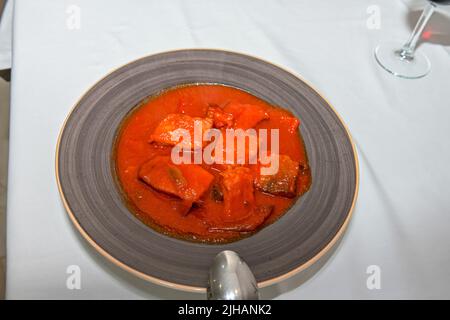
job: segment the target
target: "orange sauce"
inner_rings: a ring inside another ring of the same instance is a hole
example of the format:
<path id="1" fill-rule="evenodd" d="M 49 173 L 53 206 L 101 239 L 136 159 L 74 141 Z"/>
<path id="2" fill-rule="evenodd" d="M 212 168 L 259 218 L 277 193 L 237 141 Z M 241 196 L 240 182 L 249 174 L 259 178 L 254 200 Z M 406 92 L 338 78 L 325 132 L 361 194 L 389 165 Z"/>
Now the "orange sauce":
<path id="1" fill-rule="evenodd" d="M 257 105 L 263 107 L 270 119 L 259 122 L 254 129 L 268 129 L 275 128 L 279 129 L 280 140 L 279 153 L 287 156 L 301 164 L 297 181 L 297 196 L 290 198 L 268 194 L 255 189 L 254 197 L 256 205 L 271 205 L 274 209 L 261 228 L 275 221 L 287 211 L 299 197 L 309 189 L 311 182 L 311 177 L 304 145 L 298 129 L 292 132 L 284 119 L 288 117 L 294 117 L 289 111 L 273 106 L 262 100 L 242 90 L 222 85 L 210 85 L 206 84 L 179 87 L 165 91 L 158 95 L 149 99 L 133 110 L 123 123 L 116 140 L 114 161 L 117 179 L 127 203 L 132 212 L 142 221 L 153 228 L 168 235 L 189 240 L 216 243 L 235 241 L 254 232 L 218 231 L 211 231 L 205 217 L 220 217 L 223 213 L 223 203 L 215 201 L 206 193 L 202 198 L 202 205 L 193 207 L 188 214 L 182 214 L 183 209 L 182 201 L 172 196 L 158 192 L 138 178 L 139 168 L 151 158 L 162 155 L 170 156 L 172 147 L 149 143 L 149 138 L 161 121 L 170 114 L 181 113 L 194 117 L 205 117 L 209 104 L 224 105 L 234 103 Z M 201 165 L 218 179 L 220 172 L 215 166 Z"/>

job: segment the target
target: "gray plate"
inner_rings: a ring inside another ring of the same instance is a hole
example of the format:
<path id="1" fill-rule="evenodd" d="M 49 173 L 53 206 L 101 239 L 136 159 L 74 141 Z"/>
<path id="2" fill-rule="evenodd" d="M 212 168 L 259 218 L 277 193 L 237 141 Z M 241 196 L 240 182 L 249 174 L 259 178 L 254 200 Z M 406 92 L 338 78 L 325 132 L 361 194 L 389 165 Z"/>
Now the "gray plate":
<path id="1" fill-rule="evenodd" d="M 181 50 L 149 56 L 130 63 L 111 73 L 91 88 L 78 102 L 64 124 L 57 146 L 56 173 L 61 196 L 72 221 L 88 242 L 110 260 L 125 269 L 145 279 L 167 286 L 190 291 L 204 291 L 207 284 L 207 271 L 215 255 L 222 250 L 233 250 L 239 253 L 252 269 L 261 287 L 282 280 L 305 268 L 321 257 L 339 238 L 348 222 L 355 202 L 358 188 L 358 167 L 356 153 L 348 131 L 336 113 L 323 97 L 303 80 L 277 66 L 250 56 L 217 50 Z M 119 125 L 126 114 L 143 99 L 160 91 L 177 85 L 194 83 L 219 83 L 243 89 L 273 104 L 288 109 L 301 119 L 301 130 L 309 158 L 313 181 L 311 189 L 279 220 L 252 236 L 230 244 L 212 245 L 182 241 L 159 233 L 146 226 L 129 211 L 123 201 L 114 177 L 112 162 L 112 148 Z"/>

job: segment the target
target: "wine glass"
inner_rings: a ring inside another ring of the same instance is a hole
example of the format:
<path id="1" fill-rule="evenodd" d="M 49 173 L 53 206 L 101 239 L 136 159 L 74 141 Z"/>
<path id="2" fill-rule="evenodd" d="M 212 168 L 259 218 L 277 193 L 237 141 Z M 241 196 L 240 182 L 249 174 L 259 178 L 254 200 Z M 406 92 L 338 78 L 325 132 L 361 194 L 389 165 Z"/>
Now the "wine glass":
<path id="1" fill-rule="evenodd" d="M 450 0 L 433 0 L 428 2 L 427 6 L 422 13 L 408 41 L 402 46 L 401 44 L 390 42 L 382 43 L 375 48 L 375 57 L 378 64 L 390 73 L 396 76 L 404 78 L 413 79 L 424 77 L 428 74 L 431 68 L 431 64 L 426 55 L 419 50 L 416 49 L 417 44 L 425 27 L 432 15 L 436 7 L 436 3 L 443 4 L 450 4 Z"/>

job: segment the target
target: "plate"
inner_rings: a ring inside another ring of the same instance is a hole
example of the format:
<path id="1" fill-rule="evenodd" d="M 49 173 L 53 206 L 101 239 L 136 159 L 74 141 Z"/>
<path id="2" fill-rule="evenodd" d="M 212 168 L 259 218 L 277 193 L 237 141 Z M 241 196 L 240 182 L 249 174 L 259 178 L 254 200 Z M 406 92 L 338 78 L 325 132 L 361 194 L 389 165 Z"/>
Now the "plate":
<path id="1" fill-rule="evenodd" d="M 350 219 L 358 192 L 358 162 L 355 148 L 347 128 L 337 113 L 325 99 L 304 80 L 280 67 L 252 56 L 220 50 L 190 49 L 155 54 L 132 62 L 114 71 L 98 82 L 78 101 L 65 121 L 59 137 L 56 155 L 56 173 L 58 186 L 63 202 L 73 224 L 88 242 L 105 257 L 122 268 L 142 278 L 165 286 L 188 291 L 205 292 L 209 267 L 215 255 L 223 250 L 234 250 L 247 262 L 261 287 L 276 283 L 310 266 L 331 248 L 343 233 Z M 196 83 L 222 84 L 242 89 L 272 104 L 288 109 L 301 120 L 301 131 L 309 159 L 313 182 L 310 190 L 304 195 L 278 220 L 250 237 L 231 243 L 218 245 L 189 242 L 166 236 L 146 226 L 127 209 L 115 177 L 113 161 L 113 147 L 120 124 L 126 115 L 145 98 L 172 87 Z"/>

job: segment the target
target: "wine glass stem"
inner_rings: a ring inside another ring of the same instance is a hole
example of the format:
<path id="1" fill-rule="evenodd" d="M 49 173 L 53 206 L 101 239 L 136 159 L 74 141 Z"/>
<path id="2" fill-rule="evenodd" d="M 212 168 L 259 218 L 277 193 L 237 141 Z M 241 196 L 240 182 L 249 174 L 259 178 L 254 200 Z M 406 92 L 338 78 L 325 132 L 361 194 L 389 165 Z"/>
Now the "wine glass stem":
<path id="1" fill-rule="evenodd" d="M 431 17 L 433 13 L 435 8 L 435 4 L 430 2 L 424 10 L 421 15 L 409 39 L 403 46 L 399 52 L 400 57 L 403 59 L 412 60 L 414 57 L 414 52 L 419 39 L 426 25 Z"/>

